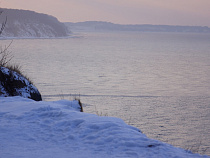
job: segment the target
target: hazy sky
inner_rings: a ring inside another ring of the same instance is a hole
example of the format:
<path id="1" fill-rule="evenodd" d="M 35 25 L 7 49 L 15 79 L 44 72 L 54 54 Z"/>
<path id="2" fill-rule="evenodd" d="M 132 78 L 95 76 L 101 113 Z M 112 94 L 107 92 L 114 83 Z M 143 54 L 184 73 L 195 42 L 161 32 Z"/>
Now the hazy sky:
<path id="1" fill-rule="evenodd" d="M 178 25 L 191 25 L 210 26 L 210 0 L 40 0 L 0 0 L 0 7 L 5 8 L 24 9 L 52 15 L 58 18 L 62 22 L 69 22 L 92 21 L 107 21 L 115 23 L 126 24 L 155 24 Z"/>

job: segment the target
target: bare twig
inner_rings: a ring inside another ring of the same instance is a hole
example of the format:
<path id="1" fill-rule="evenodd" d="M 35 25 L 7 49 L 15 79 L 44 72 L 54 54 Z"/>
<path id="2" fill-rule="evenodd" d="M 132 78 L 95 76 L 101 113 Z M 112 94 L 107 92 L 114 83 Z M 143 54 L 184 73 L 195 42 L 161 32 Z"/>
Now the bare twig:
<path id="1" fill-rule="evenodd" d="M 3 22 L 1 27 L 0 30 L 0 35 L 1 35 L 3 31 L 6 26 L 7 20 L 7 16 L 4 22 Z M 0 15 L 1 15 L 3 11 L 0 11 Z"/>
<path id="2" fill-rule="evenodd" d="M 5 66 L 12 60 L 13 56 L 12 57 L 11 52 L 8 51 L 8 49 L 11 45 L 13 41 L 12 40 L 8 46 L 4 46 L 6 47 L 3 49 L 1 47 L 0 53 L 1 57 L 0 58 L 0 66 Z"/>

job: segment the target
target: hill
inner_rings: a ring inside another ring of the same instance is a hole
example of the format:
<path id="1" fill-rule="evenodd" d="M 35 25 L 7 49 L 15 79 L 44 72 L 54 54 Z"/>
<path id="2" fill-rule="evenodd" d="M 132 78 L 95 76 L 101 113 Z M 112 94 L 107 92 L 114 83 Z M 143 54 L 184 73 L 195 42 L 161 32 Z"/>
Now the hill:
<path id="1" fill-rule="evenodd" d="M 7 19 L 6 27 L 5 28 L 1 36 L 3 37 L 20 38 L 42 38 L 59 37 L 63 37 L 68 36 L 68 32 L 66 26 L 62 23 L 58 21 L 55 17 L 46 14 L 38 13 L 37 13 L 33 11 L 24 10 L 10 9 L 6 9 L 2 8 L 0 11 L 2 11 L 2 13 L 0 17 L 0 23 L 2 23 Z"/>
<path id="2" fill-rule="evenodd" d="M 149 24 L 133 25 L 126 25 L 116 24 L 108 22 L 96 21 L 85 21 L 87 22 L 82 22 L 74 23 L 68 22 L 64 24 L 71 29 L 73 31 L 128 31 L 147 32 L 185 32 L 204 33 L 210 33 L 210 28 L 209 28 L 206 26 L 182 26 L 164 25 L 153 25 Z"/>

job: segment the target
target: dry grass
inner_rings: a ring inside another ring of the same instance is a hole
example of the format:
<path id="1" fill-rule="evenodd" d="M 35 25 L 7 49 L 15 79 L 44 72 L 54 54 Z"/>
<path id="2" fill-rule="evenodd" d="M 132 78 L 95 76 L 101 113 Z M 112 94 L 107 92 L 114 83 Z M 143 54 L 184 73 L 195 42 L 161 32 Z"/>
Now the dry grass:
<path id="1" fill-rule="evenodd" d="M 30 78 L 24 74 L 22 70 L 22 66 L 18 64 L 12 64 L 14 65 L 7 64 L 5 67 L 12 71 L 16 72 L 22 76 L 29 81 L 29 83 L 34 85 Z"/>
<path id="2" fill-rule="evenodd" d="M 10 64 L 10 62 L 13 58 L 13 56 L 11 52 L 9 51 L 9 47 L 10 47 L 13 41 L 11 41 L 9 45 L 4 47 L 3 49 L 1 46 L 0 51 L 0 67 L 4 67 L 7 68 L 12 71 L 16 72 L 21 75 L 25 78 L 32 84 L 34 83 L 30 80 L 30 78 L 25 75 L 21 69 L 22 67 L 18 64 Z"/>
<path id="3" fill-rule="evenodd" d="M 6 64 L 10 64 L 8 63 L 12 60 L 13 56 L 9 50 L 8 52 L 8 50 L 12 43 L 12 40 L 9 45 L 4 47 L 3 49 L 1 46 L 0 53 L 0 66 L 5 67 L 8 65 Z"/>
<path id="4" fill-rule="evenodd" d="M 4 22 L 3 22 L 1 27 L 0 30 L 0 35 L 1 35 L 3 31 L 6 26 L 7 20 L 7 16 Z M 0 11 L 0 15 L 1 15 L 3 11 Z"/>
<path id="5" fill-rule="evenodd" d="M 80 107 L 80 112 L 84 112 L 82 103 L 80 98 L 80 94 L 71 94 L 67 95 L 63 94 L 63 92 L 59 94 L 60 99 L 65 99 L 66 96 L 70 97 L 67 99 L 71 100 L 75 100 L 79 102 L 78 103 Z"/>

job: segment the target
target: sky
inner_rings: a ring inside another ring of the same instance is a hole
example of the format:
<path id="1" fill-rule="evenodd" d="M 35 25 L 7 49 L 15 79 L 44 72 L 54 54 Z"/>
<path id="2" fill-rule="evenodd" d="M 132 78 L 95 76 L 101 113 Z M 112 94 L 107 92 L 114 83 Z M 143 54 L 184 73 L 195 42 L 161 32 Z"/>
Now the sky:
<path id="1" fill-rule="evenodd" d="M 148 24 L 179 25 L 202 26 L 210 26 L 210 0 L 44 0 L 40 1 L 36 0 L 0 0 L 0 8 L 6 8 L 32 10 L 41 13 L 45 13 L 56 17 L 59 21 L 64 22 L 70 22 L 93 21 L 106 21 L 121 24 Z"/>

